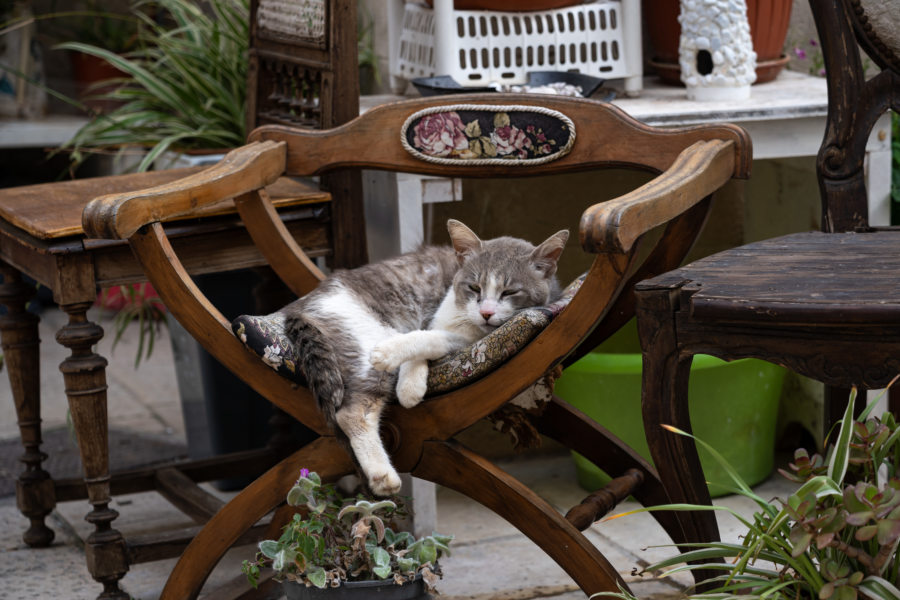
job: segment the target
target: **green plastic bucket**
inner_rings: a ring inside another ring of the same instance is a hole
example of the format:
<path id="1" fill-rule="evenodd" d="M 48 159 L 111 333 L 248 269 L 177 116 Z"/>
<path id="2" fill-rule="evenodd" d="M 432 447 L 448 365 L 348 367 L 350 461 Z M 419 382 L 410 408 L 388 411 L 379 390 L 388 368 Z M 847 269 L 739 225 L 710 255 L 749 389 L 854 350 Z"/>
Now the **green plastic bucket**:
<path id="1" fill-rule="evenodd" d="M 766 479 L 772 471 L 774 462 L 774 440 L 779 397 L 785 369 L 757 359 L 745 359 L 728 362 L 706 355 L 696 355 L 693 360 L 689 386 L 689 402 L 693 433 L 716 449 L 748 484 L 753 485 Z M 577 408 L 608 429 L 649 461 L 650 457 L 644 434 L 640 401 L 642 358 L 640 353 L 595 353 L 587 355 L 566 369 L 555 385 L 555 394 Z M 730 493 L 720 485 L 735 488 L 724 469 L 703 448 L 698 448 L 703 469 L 713 497 Z M 573 452 L 579 484 L 590 492 L 603 487 L 610 479 L 605 473 L 581 455 Z"/>

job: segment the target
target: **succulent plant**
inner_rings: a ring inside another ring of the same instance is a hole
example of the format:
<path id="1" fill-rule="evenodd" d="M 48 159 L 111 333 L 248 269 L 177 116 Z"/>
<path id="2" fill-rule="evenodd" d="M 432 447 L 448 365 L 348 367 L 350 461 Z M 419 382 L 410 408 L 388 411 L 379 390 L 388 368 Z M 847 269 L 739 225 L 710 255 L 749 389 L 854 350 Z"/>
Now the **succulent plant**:
<path id="1" fill-rule="evenodd" d="M 298 508 L 278 540 L 265 540 L 259 543 L 259 551 L 254 561 L 244 560 L 242 570 L 252 585 L 257 585 L 262 569 L 272 568 L 277 579 L 293 581 L 322 588 L 339 586 L 342 582 L 391 578 L 396 584 L 403 584 L 421 575 L 430 591 L 441 575 L 437 562 L 443 554 L 449 555 L 448 544 L 454 537 L 435 533 L 417 540 L 411 533 L 392 529 L 393 520 L 406 514 L 401 499 L 372 502 L 361 497 L 346 499 L 333 485 L 323 483 L 316 473 L 303 469 L 295 484 L 287 495 L 287 503 Z"/>

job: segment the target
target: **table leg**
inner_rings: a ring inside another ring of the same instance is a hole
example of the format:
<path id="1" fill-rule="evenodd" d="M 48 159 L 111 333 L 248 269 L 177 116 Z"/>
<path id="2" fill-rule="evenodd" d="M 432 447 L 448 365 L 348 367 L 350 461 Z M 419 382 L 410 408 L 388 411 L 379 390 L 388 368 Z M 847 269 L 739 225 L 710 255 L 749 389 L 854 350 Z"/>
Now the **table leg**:
<path id="1" fill-rule="evenodd" d="M 127 550 L 122 534 L 111 526 L 118 513 L 111 508 L 108 436 L 107 389 L 105 375 L 106 359 L 94 353 L 91 348 L 103 337 L 103 328 L 87 319 L 87 311 L 91 305 L 88 301 L 59 306 L 69 317 L 69 322 L 56 334 L 56 340 L 71 351 L 71 355 L 61 363 L 60 368 L 64 376 L 67 396 L 73 424 L 76 432 L 91 510 L 85 518 L 96 527 L 86 541 L 85 550 L 88 569 L 94 579 L 105 587 L 99 598 L 127 600 L 130 596 L 121 590 L 118 583 L 128 570 Z"/>
<path id="2" fill-rule="evenodd" d="M 674 303 L 680 291 L 663 289 L 652 293 L 644 292 L 637 295 L 637 323 L 643 354 L 642 387 L 642 411 L 645 434 L 653 462 L 671 502 L 701 505 L 712 505 L 694 440 L 688 437 L 665 430 L 662 425 L 672 426 L 688 433 L 692 432 L 688 402 L 688 383 L 693 355 L 679 354 L 674 322 L 676 313 Z M 720 540 L 716 518 L 712 511 L 697 510 L 674 513 L 682 528 L 687 542 L 715 542 Z M 697 584 L 717 574 L 713 569 L 699 569 L 692 572 Z M 691 548 L 684 546 L 680 550 L 686 551 Z"/>
<path id="3" fill-rule="evenodd" d="M 26 303 L 35 294 L 34 286 L 23 282 L 19 271 L 4 263 L 0 263 L 0 272 L 3 276 L 3 282 L 0 286 L 0 302 L 7 307 L 7 314 L 0 318 L 0 339 L 16 411 L 21 440 L 25 450 L 20 459 L 26 468 L 19 476 L 16 487 L 18 508 L 30 521 L 30 526 L 23 536 L 24 543 L 32 547 L 47 547 L 54 539 L 55 533 L 45 525 L 44 520 L 56 505 L 54 484 L 48 472 L 43 469 L 42 462 L 48 457 L 41 449 L 40 387 L 38 317 L 26 310 Z"/>

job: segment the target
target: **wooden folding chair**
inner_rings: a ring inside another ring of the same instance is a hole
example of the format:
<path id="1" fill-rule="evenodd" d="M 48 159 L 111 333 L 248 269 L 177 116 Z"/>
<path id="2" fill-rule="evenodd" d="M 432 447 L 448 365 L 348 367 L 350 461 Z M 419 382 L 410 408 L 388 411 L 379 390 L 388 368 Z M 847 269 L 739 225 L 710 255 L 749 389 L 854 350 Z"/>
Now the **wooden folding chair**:
<path id="1" fill-rule="evenodd" d="M 274 270 L 298 296 L 313 289 L 323 276 L 276 219 L 264 186 L 281 175 L 324 175 L 335 169 L 368 168 L 451 177 L 495 178 L 546 175 L 623 166 L 662 174 L 631 193 L 603 203 L 584 198 L 585 211 L 578 227 L 582 249 L 595 258 L 565 307 L 558 305 L 526 311 L 502 328 L 513 335 L 500 339 L 497 331 L 481 341 L 486 363 L 472 373 L 454 371 L 452 358 L 432 364 L 427 401 L 409 411 L 394 405 L 385 419 L 384 438 L 396 469 L 462 492 L 507 519 L 561 565 L 587 594 L 626 585 L 616 571 L 581 532 L 629 493 L 645 505 L 663 504 L 669 499 L 653 467 L 602 427 L 556 397 L 547 397 L 541 414 L 518 413 L 531 427 L 588 457 L 615 478 L 609 490 L 599 490 L 564 517 L 527 487 L 452 438 L 458 432 L 501 409 L 511 411 L 510 401 L 558 366 L 581 357 L 617 329 L 633 314 L 633 283 L 678 266 L 704 222 L 713 193 L 733 177 L 747 177 L 752 148 L 745 131 L 730 125 L 700 126 L 677 130 L 645 127 L 611 105 L 584 99 L 530 95 L 468 95 L 403 101 L 379 107 L 342 126 L 321 131 L 267 125 L 254 130 L 247 146 L 237 149 L 211 170 L 154 189 L 97 198 L 84 210 L 83 226 L 93 237 L 126 239 L 172 313 L 219 361 L 280 408 L 321 435 L 250 484 L 215 515 L 187 548 L 170 576 L 163 598 L 194 598 L 223 554 L 265 515 L 275 510 L 270 535 L 290 516 L 282 500 L 303 466 L 331 480 L 353 471 L 353 464 L 325 423 L 308 389 L 248 348 L 232 332 L 248 322 L 229 323 L 196 289 L 159 221 L 223 197 L 234 197 L 243 222 Z M 481 143 L 453 155 L 437 152 L 415 135 L 429 119 L 473 140 L 516 133 L 517 150 L 490 157 Z M 687 541 L 676 519 L 656 515 L 674 542 Z M 268 316 L 278 343 L 278 314 Z"/>

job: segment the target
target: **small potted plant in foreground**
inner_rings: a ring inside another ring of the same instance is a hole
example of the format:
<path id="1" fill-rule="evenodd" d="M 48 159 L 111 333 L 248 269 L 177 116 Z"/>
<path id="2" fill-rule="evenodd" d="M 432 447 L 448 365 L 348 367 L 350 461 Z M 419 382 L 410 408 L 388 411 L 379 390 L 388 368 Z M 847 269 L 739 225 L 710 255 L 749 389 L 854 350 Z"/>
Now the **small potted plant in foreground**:
<path id="1" fill-rule="evenodd" d="M 335 597 L 337 587 L 341 592 L 340 598 L 367 598 L 376 591 L 381 598 L 404 599 L 427 598 L 441 574 L 437 562 L 443 554 L 449 554 L 448 544 L 453 537 L 436 534 L 417 539 L 407 531 L 395 531 L 389 527 L 396 518 L 405 514 L 403 506 L 391 500 L 371 502 L 360 497 L 353 499 L 344 498 L 333 485 L 323 483 L 316 473 L 302 469 L 299 478 L 287 495 L 287 503 L 298 508 L 278 540 L 265 540 L 259 543 L 259 551 L 254 561 L 244 561 L 242 570 L 254 588 L 258 583 L 263 569 L 270 568 L 275 572 L 274 578 L 283 582 L 283 591 L 289 600 L 297 600 Z"/>
<path id="2" fill-rule="evenodd" d="M 760 509 L 749 519 L 723 506 L 674 505 L 655 507 L 651 510 L 727 510 L 747 527 L 741 543 L 718 542 L 706 544 L 691 544 L 697 548 L 645 568 L 643 573 L 674 567 L 663 575 L 692 569 L 714 569 L 722 573 L 704 582 L 704 592 L 689 594 L 689 598 L 712 600 L 766 598 L 773 600 L 856 600 L 860 597 L 873 600 L 898 600 L 900 593 L 900 426 L 889 411 L 879 418 L 871 416 L 874 402 L 857 418 L 853 419 L 854 389 L 834 442 L 829 446 L 826 458 L 797 449 L 790 472 L 781 473 L 798 484 L 797 490 L 785 500 L 768 501 L 755 494 L 732 469 L 730 473 L 739 493 L 753 500 Z M 595 595 L 635 600 L 631 594 L 600 593 Z"/>

